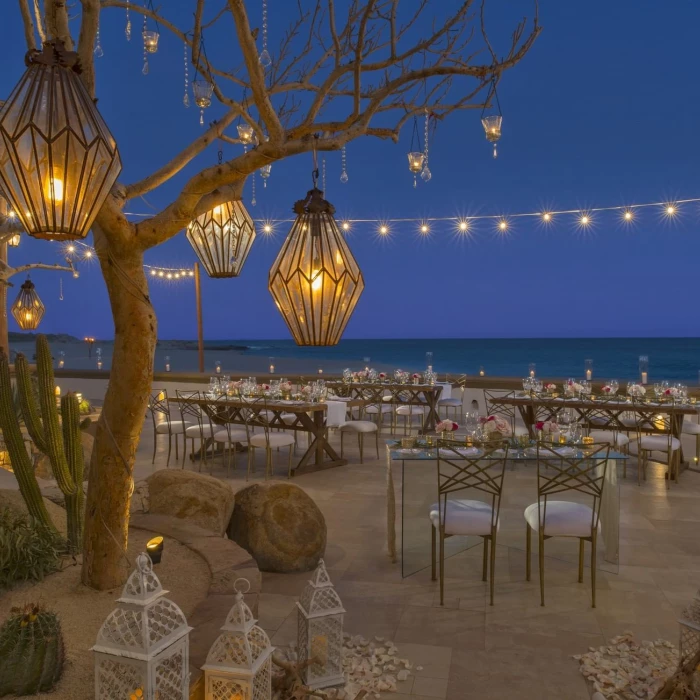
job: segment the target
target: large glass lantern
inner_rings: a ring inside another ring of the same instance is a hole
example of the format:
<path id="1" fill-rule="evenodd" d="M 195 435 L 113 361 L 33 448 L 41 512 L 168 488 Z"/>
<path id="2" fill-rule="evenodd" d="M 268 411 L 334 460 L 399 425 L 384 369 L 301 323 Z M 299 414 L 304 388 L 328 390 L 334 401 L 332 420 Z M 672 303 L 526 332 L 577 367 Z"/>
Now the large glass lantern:
<path id="1" fill-rule="evenodd" d="M 231 609 L 221 630 L 222 634 L 216 639 L 209 652 L 203 669 L 205 678 L 205 700 L 271 700 L 272 658 L 273 648 L 265 631 L 257 625 L 250 609 L 244 601 L 243 593 L 238 587 L 241 583 L 250 586 L 247 580 L 241 579 L 233 584 L 236 589 L 236 601 Z"/>
<path id="2" fill-rule="evenodd" d="M 255 226 L 252 219 L 241 201 L 235 200 L 217 206 L 194 219 L 188 226 L 186 235 L 208 275 L 215 278 L 238 277 L 256 236 Z"/>
<path id="3" fill-rule="evenodd" d="M 314 187 L 304 199 L 296 202 L 294 208 L 297 217 L 269 273 L 269 289 L 297 345 L 331 346 L 338 343 L 364 288 L 364 280 L 360 269 L 334 219 L 335 208 L 323 198 L 323 192 Z"/>
<path id="4" fill-rule="evenodd" d="M 120 156 L 114 139 L 79 77 L 81 69 L 77 53 L 66 51 L 61 40 L 44 43 L 43 51 L 29 50 L 25 59 L 27 70 L 0 111 L 0 183 L 27 233 L 38 238 L 57 240 L 84 238 L 121 170 Z"/>
<path id="5" fill-rule="evenodd" d="M 19 233 L 15 233 L 8 238 L 7 241 L 8 246 L 13 247 L 18 247 L 20 244 L 21 238 L 21 234 Z"/>
<path id="6" fill-rule="evenodd" d="M 20 292 L 11 308 L 11 312 L 21 330 L 28 331 L 35 330 L 39 325 L 45 313 L 45 307 L 35 290 L 35 286 L 28 277 L 20 288 Z"/>
<path id="7" fill-rule="evenodd" d="M 343 619 L 345 611 L 338 595 L 333 586 L 322 559 L 312 577 L 305 588 L 298 603 L 298 659 L 303 682 L 312 689 L 344 685 L 343 654 Z M 310 659 L 316 659 L 317 663 L 306 665 Z"/>
<path id="8" fill-rule="evenodd" d="M 142 553 L 136 558 L 136 568 L 128 578 L 117 606 L 108 616 L 99 631 L 96 643 L 91 649 L 95 654 L 95 699 L 100 700 L 127 699 L 152 700 L 167 698 L 171 700 L 189 700 L 189 636 L 190 628 L 181 609 L 173 602 L 167 599 L 149 557 Z"/>

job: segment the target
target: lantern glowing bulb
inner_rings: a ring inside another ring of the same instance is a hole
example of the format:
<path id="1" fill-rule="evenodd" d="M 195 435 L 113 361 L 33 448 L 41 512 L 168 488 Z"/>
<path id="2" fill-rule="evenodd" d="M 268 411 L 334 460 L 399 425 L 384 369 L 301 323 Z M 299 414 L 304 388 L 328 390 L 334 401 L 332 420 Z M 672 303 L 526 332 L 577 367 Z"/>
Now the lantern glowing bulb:
<path id="1" fill-rule="evenodd" d="M 62 202 L 64 195 L 64 189 L 63 180 L 55 176 L 49 179 L 48 186 L 47 197 L 55 202 Z"/>
<path id="2" fill-rule="evenodd" d="M 314 292 L 319 291 L 322 287 L 322 283 L 323 281 L 321 272 L 317 269 L 313 269 L 311 276 L 311 287 Z"/>

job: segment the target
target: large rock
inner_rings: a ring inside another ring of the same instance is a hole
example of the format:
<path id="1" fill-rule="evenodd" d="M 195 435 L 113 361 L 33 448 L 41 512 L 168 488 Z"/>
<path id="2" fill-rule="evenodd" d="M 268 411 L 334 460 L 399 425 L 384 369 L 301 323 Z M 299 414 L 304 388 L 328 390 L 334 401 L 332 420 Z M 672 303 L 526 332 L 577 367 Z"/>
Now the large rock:
<path id="1" fill-rule="evenodd" d="M 148 509 L 150 513 L 165 515 L 187 520 L 200 527 L 222 536 L 226 531 L 234 505 L 234 492 L 228 484 L 209 476 L 185 470 L 163 469 L 156 472 L 147 478 L 148 488 Z"/>
<path id="2" fill-rule="evenodd" d="M 261 483 L 244 488 L 236 493 L 234 511 L 228 530 L 229 537 L 250 553 L 261 571 L 284 573 L 309 571 L 316 567 L 325 550 L 327 533 L 326 523 L 323 515 L 313 500 L 298 486 L 288 483 Z"/>
<path id="3" fill-rule="evenodd" d="M 18 514 L 28 515 L 28 510 L 25 502 L 19 490 L 0 489 L 0 510 L 6 507 Z M 66 514 L 64 509 L 47 498 L 43 497 L 44 504 L 51 519 L 56 528 L 61 534 L 65 536 L 67 532 L 66 521 Z"/>

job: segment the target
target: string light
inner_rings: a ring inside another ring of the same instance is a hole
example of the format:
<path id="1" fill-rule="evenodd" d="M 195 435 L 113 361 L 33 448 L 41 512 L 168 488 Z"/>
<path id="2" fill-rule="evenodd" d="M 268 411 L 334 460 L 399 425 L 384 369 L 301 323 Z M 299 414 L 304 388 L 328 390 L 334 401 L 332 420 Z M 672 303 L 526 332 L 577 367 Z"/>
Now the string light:
<path id="1" fill-rule="evenodd" d="M 103 57 L 104 53 L 101 45 L 100 32 L 99 15 L 98 17 L 98 21 L 96 33 L 94 49 L 93 52 L 96 58 L 99 58 Z"/>
<path id="2" fill-rule="evenodd" d="M 665 208 L 665 215 L 669 217 L 672 217 L 678 214 L 678 210 L 677 206 L 673 203 L 666 203 Z"/>
<path id="3" fill-rule="evenodd" d="M 348 221 L 343 221 L 341 225 L 342 230 L 345 231 L 349 231 L 350 229 L 350 225 Z"/>
<path id="4" fill-rule="evenodd" d="M 420 227 L 420 233 L 424 235 L 428 234 L 430 231 L 430 229 L 427 223 L 422 223 Z"/>
<path id="5" fill-rule="evenodd" d="M 378 230 L 379 234 L 383 236 L 388 235 L 389 231 L 388 226 L 385 224 L 381 224 Z"/>
<path id="6" fill-rule="evenodd" d="M 463 233 L 465 233 L 469 232 L 470 228 L 469 222 L 465 219 L 463 219 L 458 221 L 457 226 L 458 230 Z"/>
<path id="7" fill-rule="evenodd" d="M 340 178 L 341 183 L 346 184 L 349 179 L 346 166 L 346 146 L 344 143 L 341 150 L 341 162 L 342 168 Z"/>
<path id="8" fill-rule="evenodd" d="M 267 48 L 268 30 L 268 23 L 267 0 L 262 0 L 262 39 L 263 49 L 259 56 L 259 61 L 263 68 L 271 66 L 272 60 Z"/>
<path id="9" fill-rule="evenodd" d="M 269 224 L 264 224 L 263 227 L 263 232 L 267 234 L 273 233 L 272 232 L 272 226 Z"/>
<path id="10" fill-rule="evenodd" d="M 498 229 L 500 233 L 504 233 L 508 231 L 509 227 L 509 223 L 508 222 L 505 218 L 501 218 L 498 223 Z"/>
<path id="11" fill-rule="evenodd" d="M 542 215 L 542 220 L 546 223 L 550 223 L 552 220 L 552 214 L 549 212 L 544 212 Z"/>

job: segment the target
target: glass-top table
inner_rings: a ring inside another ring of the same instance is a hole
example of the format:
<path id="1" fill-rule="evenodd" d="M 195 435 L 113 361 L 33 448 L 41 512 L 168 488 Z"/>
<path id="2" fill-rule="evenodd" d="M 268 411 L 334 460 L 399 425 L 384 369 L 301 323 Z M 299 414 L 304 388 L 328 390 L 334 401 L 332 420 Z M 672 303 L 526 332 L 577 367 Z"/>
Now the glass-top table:
<path id="1" fill-rule="evenodd" d="M 401 556 L 402 577 L 409 576 L 429 566 L 431 561 L 431 527 L 429 517 L 430 508 L 437 500 L 437 446 L 426 446 L 424 441 L 414 448 L 402 448 L 399 440 L 391 439 L 386 441 L 387 457 L 387 540 L 389 554 L 394 562 Z M 537 502 L 537 450 L 534 442 L 523 445 L 514 440 L 509 448 L 500 514 L 500 524 L 497 545 L 525 551 L 525 523 L 523 512 L 531 504 Z M 598 556 L 598 569 L 618 573 L 620 500 L 617 466 L 629 456 L 610 450 L 600 514 L 602 543 Z M 578 547 L 572 546 L 570 538 L 554 538 L 547 541 L 547 556 L 577 563 Z M 450 557 L 482 544 L 482 538 L 454 536 L 445 541 L 445 556 Z M 400 501 L 401 534 L 400 551 L 397 551 L 396 513 L 397 496 L 392 467 L 399 461 L 401 465 Z M 581 459 L 592 453 L 587 445 L 552 445 L 564 458 Z M 468 459 L 479 458 L 479 448 L 454 444 L 440 455 L 454 461 L 460 452 Z M 566 492 L 560 499 L 576 501 L 581 499 L 580 494 Z M 494 451 L 489 457 L 495 461 L 503 458 L 503 451 Z M 450 496 L 456 498 L 465 497 L 458 493 Z M 533 553 L 538 550 L 533 542 Z"/>

